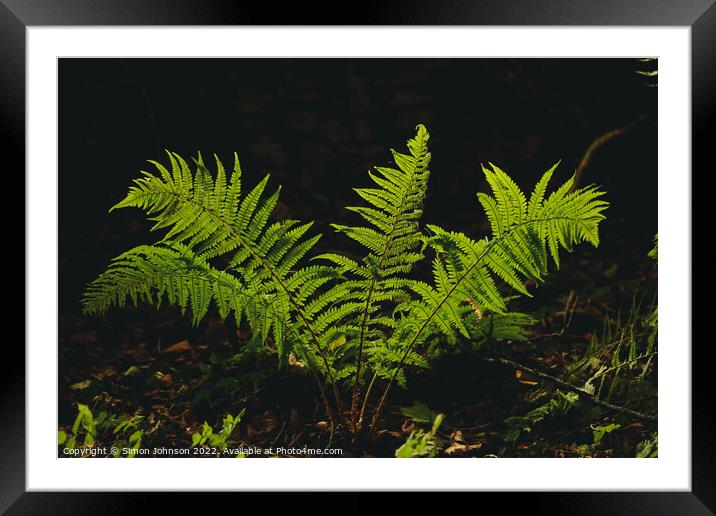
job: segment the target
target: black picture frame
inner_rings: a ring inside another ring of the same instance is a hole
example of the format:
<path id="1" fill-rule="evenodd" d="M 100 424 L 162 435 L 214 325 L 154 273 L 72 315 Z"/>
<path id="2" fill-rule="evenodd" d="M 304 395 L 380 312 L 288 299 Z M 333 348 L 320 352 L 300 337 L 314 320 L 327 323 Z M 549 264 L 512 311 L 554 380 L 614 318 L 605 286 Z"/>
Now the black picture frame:
<path id="1" fill-rule="evenodd" d="M 691 28 L 692 118 L 692 170 L 712 170 L 713 162 L 707 161 L 712 145 L 709 138 L 716 123 L 716 7 L 713 0 L 603 0 L 599 2 L 580 0 L 469 1 L 432 2 L 364 1 L 356 9 L 328 8 L 297 3 L 277 6 L 264 3 L 219 0 L 0 0 L 0 115 L 6 172 L 3 182 L 7 191 L 24 192 L 25 138 L 25 29 L 30 26 L 99 25 L 374 25 L 466 25 L 687 26 Z M 549 510 L 552 514 L 712 514 L 716 507 L 716 457 L 712 432 L 716 418 L 711 408 L 712 372 L 707 358 L 708 346 L 700 343 L 692 347 L 692 492 L 549 493 L 509 494 L 509 509 Z M 167 512 L 186 503 L 186 495 L 115 493 L 54 493 L 25 492 L 25 353 L 17 338 L 6 341 L 3 351 L 0 404 L 3 424 L 0 450 L 0 509 L 10 514 L 81 514 L 141 512 L 148 502 L 158 501 Z M 25 270 L 24 246 L 15 244 L 13 257 L 3 252 L 2 262 L 6 271 Z M 25 242 L 25 225 L 11 220 L 6 241 Z M 5 279 L 11 292 L 25 292 L 18 273 Z M 362 497 L 350 502 L 350 508 L 371 507 L 372 502 Z M 401 502 L 403 511 L 423 498 L 413 496 Z M 479 494 L 481 503 L 500 494 Z M 692 178 L 681 173 L 679 180 Z M 16 192 L 11 197 L 25 199 Z M 286 504 L 299 504 L 294 498 Z M 508 500 L 491 500 L 502 504 Z"/>

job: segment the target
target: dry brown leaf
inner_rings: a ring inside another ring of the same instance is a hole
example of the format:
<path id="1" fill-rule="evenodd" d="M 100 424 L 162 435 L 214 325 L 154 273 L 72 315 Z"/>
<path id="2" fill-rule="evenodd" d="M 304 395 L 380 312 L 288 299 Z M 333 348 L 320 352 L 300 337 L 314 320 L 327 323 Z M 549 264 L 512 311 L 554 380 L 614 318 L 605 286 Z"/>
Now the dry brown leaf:
<path id="1" fill-rule="evenodd" d="M 301 360 L 297 359 L 295 355 L 291 352 L 290 351 L 288 358 L 288 364 L 291 366 L 299 367 L 301 368 L 305 366 L 305 364 L 303 360 Z"/>
<path id="2" fill-rule="evenodd" d="M 246 329 L 241 328 L 236 330 L 236 334 L 238 338 L 242 341 L 250 340 L 251 336 L 251 332 Z"/>
<path id="3" fill-rule="evenodd" d="M 452 443 L 449 447 L 444 450 L 445 454 L 448 455 L 464 454 L 467 450 L 467 446 L 463 444 L 457 443 Z"/>
<path id="4" fill-rule="evenodd" d="M 174 353 L 187 351 L 191 350 L 191 345 L 187 339 L 181 341 L 170 346 L 162 351 L 162 353 Z"/>
<path id="5" fill-rule="evenodd" d="M 321 431 L 326 431 L 329 427 L 328 423 L 325 421 L 320 421 L 316 423 L 315 423 L 314 427 L 318 430 Z"/>
<path id="6" fill-rule="evenodd" d="M 415 426 L 414 422 L 411 420 L 405 420 L 402 425 L 401 430 L 404 434 L 409 434 L 414 431 L 416 427 Z"/>
<path id="7" fill-rule="evenodd" d="M 515 369 L 515 376 L 518 381 L 523 384 L 528 385 L 538 385 L 538 382 L 530 378 L 524 373 L 519 369 Z"/>
<path id="8" fill-rule="evenodd" d="M 469 298 L 467 298 L 468 303 L 476 315 L 478 320 L 481 320 L 483 316 L 482 311 L 479 306 L 475 303 L 473 299 Z"/>
<path id="9" fill-rule="evenodd" d="M 88 379 L 83 381 L 75 383 L 71 385 L 70 384 L 70 389 L 75 390 L 83 390 L 87 388 L 91 385 L 92 381 Z"/>
<path id="10" fill-rule="evenodd" d="M 451 434 L 450 437 L 453 442 L 464 443 L 465 443 L 462 432 L 459 430 L 457 430 Z"/>

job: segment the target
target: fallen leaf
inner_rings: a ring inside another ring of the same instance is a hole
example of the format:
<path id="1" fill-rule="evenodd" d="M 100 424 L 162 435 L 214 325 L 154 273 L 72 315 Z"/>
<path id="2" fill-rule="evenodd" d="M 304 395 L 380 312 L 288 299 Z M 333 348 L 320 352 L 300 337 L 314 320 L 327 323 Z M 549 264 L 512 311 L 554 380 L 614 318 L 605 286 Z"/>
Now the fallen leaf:
<path id="1" fill-rule="evenodd" d="M 187 351 L 191 350 L 190 342 L 186 339 L 174 344 L 163 350 L 162 349 L 162 353 L 174 353 Z"/>
<path id="2" fill-rule="evenodd" d="M 461 455 L 475 449 L 479 449 L 482 447 L 482 443 L 478 442 L 470 444 L 465 441 L 462 431 L 457 430 L 450 435 L 452 443 L 443 451 L 448 455 Z"/>
<path id="3" fill-rule="evenodd" d="M 401 429 L 403 433 L 408 434 L 412 433 L 416 428 L 416 426 L 413 421 L 409 420 L 405 420 L 402 425 Z"/>
<path id="4" fill-rule="evenodd" d="M 523 384 L 528 385 L 538 385 L 538 382 L 534 380 L 527 378 L 525 374 L 520 370 L 516 368 L 515 372 L 515 376 L 518 381 Z"/>
<path id="5" fill-rule="evenodd" d="M 88 388 L 91 384 L 91 380 L 87 380 L 75 383 L 71 385 L 70 384 L 70 389 L 75 390 L 82 390 Z"/>
<path id="6" fill-rule="evenodd" d="M 305 366 L 305 364 L 303 360 L 301 360 L 297 359 L 293 352 L 290 352 L 288 358 L 288 364 L 291 366 L 299 367 L 301 368 Z"/>
<path id="7" fill-rule="evenodd" d="M 116 374 L 116 369 L 115 371 L 113 367 L 109 367 L 101 371 L 97 371 L 91 375 L 96 379 L 101 381 Z"/>
<path id="8" fill-rule="evenodd" d="M 473 450 L 479 449 L 482 447 L 482 443 L 478 443 L 468 444 L 454 443 L 448 447 L 444 452 L 449 455 L 456 454 L 461 454 L 466 453 Z"/>
<path id="9" fill-rule="evenodd" d="M 464 443 L 465 443 L 462 432 L 460 430 L 456 430 L 456 431 L 452 433 L 450 437 L 453 442 Z"/>
<path id="10" fill-rule="evenodd" d="M 445 454 L 447 455 L 464 454 L 468 449 L 467 445 L 462 444 L 458 443 L 452 443 L 449 447 L 445 449 Z"/>
<path id="11" fill-rule="evenodd" d="M 125 376 L 130 377 L 128 376 L 133 376 L 139 373 L 140 373 L 140 368 L 136 366 L 131 366 L 122 374 Z"/>

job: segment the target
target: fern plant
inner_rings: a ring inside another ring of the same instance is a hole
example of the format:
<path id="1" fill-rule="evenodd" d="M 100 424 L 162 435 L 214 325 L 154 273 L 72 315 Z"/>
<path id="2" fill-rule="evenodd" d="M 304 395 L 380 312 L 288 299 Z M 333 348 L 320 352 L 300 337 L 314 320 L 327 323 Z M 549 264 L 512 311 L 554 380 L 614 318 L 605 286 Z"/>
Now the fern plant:
<path id="1" fill-rule="evenodd" d="M 85 313 L 104 313 L 112 306 L 124 306 L 128 301 L 178 304 L 198 324 L 213 304 L 222 318 L 233 316 L 238 324 L 247 324 L 257 340 L 274 343 L 281 364 L 290 353 L 306 363 L 319 388 L 332 428 L 345 424 L 356 436 L 362 431 L 374 389 L 381 383 L 383 389 L 372 416 L 370 430 L 374 428 L 393 383 L 405 384 L 405 366 L 427 367 L 426 343 L 439 337 L 447 344 L 475 336 L 476 322 L 487 314 L 507 314 L 507 290 L 530 296 L 526 283 L 542 281 L 547 273 L 549 256 L 559 268 L 559 253 L 581 242 L 599 245 L 598 227 L 608 203 L 601 199 L 603 192 L 594 186 L 573 190 L 573 177 L 547 196 L 547 187 L 557 165 L 544 174 L 528 199 L 507 174 L 492 164 L 482 170 L 493 194 L 477 194 L 491 224 L 491 236 L 477 240 L 430 224 L 424 229 L 420 224 L 430 171 L 429 132 L 420 124 L 405 153 L 392 151 L 393 165 L 368 172 L 373 187 L 355 189 L 363 203 L 348 209 L 360 215 L 364 225 L 332 225 L 365 248 L 365 256 L 358 261 L 339 253 L 320 254 L 307 259 L 321 235 L 309 236 L 311 224 L 292 220 L 270 221 L 281 188 L 267 195 L 268 175 L 245 194 L 242 190 L 242 172 L 236 155 L 232 171 L 226 171 L 218 157 L 211 172 L 200 155 L 190 164 L 177 154 L 168 152 L 169 168 L 155 161 L 156 173 L 145 173 L 114 208 L 134 207 L 144 209 L 163 235 L 156 244 L 139 246 L 117 257 L 103 274 L 88 285 L 83 301 Z M 410 278 L 411 269 L 428 254 L 432 256 L 433 281 L 425 282 Z M 344 396 L 350 391 L 350 409 L 343 409 Z"/>

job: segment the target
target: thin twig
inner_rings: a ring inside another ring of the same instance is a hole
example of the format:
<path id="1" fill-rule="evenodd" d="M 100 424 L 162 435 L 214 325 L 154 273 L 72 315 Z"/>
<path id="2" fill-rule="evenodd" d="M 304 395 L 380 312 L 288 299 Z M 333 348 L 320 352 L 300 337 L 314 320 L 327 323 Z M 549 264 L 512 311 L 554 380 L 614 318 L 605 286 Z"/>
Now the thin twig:
<path id="1" fill-rule="evenodd" d="M 638 419 L 657 423 L 656 417 L 629 409 L 628 408 L 612 404 L 598 399 L 586 391 L 559 378 L 508 359 L 502 358 L 488 358 L 486 361 L 500 364 L 519 369 L 533 375 L 550 381 L 561 387 L 576 393 L 581 397 L 588 400 L 593 403 L 609 410 L 623 413 Z"/>
<path id="2" fill-rule="evenodd" d="M 591 160 L 593 153 L 599 148 L 625 133 L 631 130 L 644 120 L 646 116 L 642 114 L 639 118 L 627 125 L 607 132 L 601 135 L 590 144 L 580 161 L 575 171 L 574 182 L 571 190 L 573 191 L 577 189 L 581 181 L 584 171 L 588 166 Z"/>
<path id="3" fill-rule="evenodd" d="M 285 427 L 285 421 L 284 421 L 279 432 L 276 436 L 272 442 L 271 447 L 272 449 L 276 443 L 283 432 Z"/>

